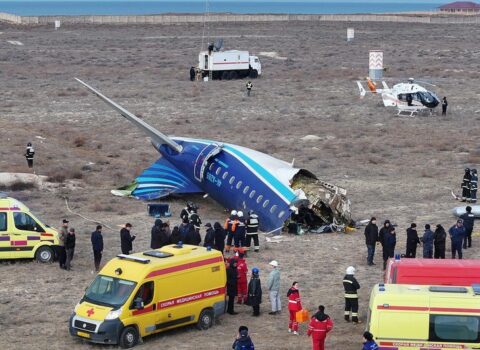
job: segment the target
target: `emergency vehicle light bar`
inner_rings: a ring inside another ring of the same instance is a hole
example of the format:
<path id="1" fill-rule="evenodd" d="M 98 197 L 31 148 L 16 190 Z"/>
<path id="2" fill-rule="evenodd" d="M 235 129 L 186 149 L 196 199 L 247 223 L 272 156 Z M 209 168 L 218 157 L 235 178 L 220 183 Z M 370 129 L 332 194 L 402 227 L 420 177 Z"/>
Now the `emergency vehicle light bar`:
<path id="1" fill-rule="evenodd" d="M 8 196 L 8 194 L 4 192 L 0 192 L 0 198 L 7 198 Z"/>
<path id="2" fill-rule="evenodd" d="M 480 284 L 473 284 L 472 287 L 473 291 L 475 295 L 480 295 Z"/>
<path id="3" fill-rule="evenodd" d="M 128 255 L 122 254 L 117 255 L 117 259 L 118 258 L 135 262 L 138 262 L 144 264 L 148 264 L 150 261 L 151 260 L 139 257 Z"/>
<path id="4" fill-rule="evenodd" d="M 430 286 L 429 289 L 430 292 L 439 292 L 458 293 L 466 293 L 468 292 L 467 288 L 463 287 L 458 287 L 452 286 L 454 287 L 446 286 Z"/>

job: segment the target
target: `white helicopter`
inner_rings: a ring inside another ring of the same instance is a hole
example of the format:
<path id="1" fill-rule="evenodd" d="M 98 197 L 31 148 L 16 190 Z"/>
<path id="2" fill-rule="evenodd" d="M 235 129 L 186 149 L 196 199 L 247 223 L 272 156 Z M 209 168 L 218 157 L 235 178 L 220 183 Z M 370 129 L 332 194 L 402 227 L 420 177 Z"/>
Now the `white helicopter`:
<path id="1" fill-rule="evenodd" d="M 395 84 L 392 88 L 389 88 L 386 82 L 382 81 L 383 89 L 377 89 L 377 84 L 369 78 L 367 76 L 366 83 L 370 93 L 381 94 L 382 99 L 385 107 L 397 107 L 398 111 L 397 115 L 406 114 L 413 116 L 421 111 L 428 111 L 431 113 L 441 102 L 434 92 L 428 90 L 415 82 L 414 78 L 409 78 L 407 83 L 404 82 Z M 356 81 L 360 92 L 361 99 L 365 96 L 367 92 L 360 81 Z"/>

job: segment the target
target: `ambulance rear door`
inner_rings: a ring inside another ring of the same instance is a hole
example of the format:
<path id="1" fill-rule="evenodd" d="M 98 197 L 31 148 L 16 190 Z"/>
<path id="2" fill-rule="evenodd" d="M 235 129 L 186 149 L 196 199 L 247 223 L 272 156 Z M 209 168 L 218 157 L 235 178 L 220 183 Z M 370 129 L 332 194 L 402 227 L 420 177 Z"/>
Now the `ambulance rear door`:
<path id="1" fill-rule="evenodd" d="M 9 219 L 8 217 L 9 212 L 5 211 L 0 211 L 0 259 L 8 259 L 12 257 L 11 252 L 10 239 L 10 235 L 8 231 L 8 223 Z"/>

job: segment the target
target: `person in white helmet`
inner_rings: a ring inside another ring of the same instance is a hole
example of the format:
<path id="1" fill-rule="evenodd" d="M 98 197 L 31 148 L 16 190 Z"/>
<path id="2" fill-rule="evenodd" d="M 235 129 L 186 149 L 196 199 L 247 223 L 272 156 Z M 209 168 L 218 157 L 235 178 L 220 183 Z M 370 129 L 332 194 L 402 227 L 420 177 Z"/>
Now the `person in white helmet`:
<path id="1" fill-rule="evenodd" d="M 229 254 L 230 250 L 234 236 L 238 220 L 237 212 L 236 210 L 232 210 L 230 214 L 230 217 L 225 220 L 224 229 L 226 230 L 227 234 L 227 240 L 225 248 L 225 252 Z"/>
<path id="2" fill-rule="evenodd" d="M 273 268 L 269 275 L 267 283 L 271 305 L 272 311 L 268 314 L 273 315 L 279 314 L 281 310 L 280 289 L 280 272 L 278 268 L 279 263 L 275 260 L 273 260 L 268 264 Z"/>
<path id="3" fill-rule="evenodd" d="M 350 323 L 350 313 L 351 315 L 351 321 L 355 324 L 361 323 L 358 318 L 358 297 L 357 290 L 360 289 L 360 285 L 354 276 L 355 272 L 355 268 L 353 266 L 349 266 L 346 270 L 346 274 L 343 279 L 343 284 L 345 292 L 345 311 L 344 316 L 346 321 Z"/>
<path id="4" fill-rule="evenodd" d="M 253 209 L 248 212 L 248 218 L 246 221 L 246 250 L 249 251 L 251 246 L 251 242 L 253 238 L 254 244 L 254 252 L 258 252 L 260 248 L 259 243 L 258 231 L 259 225 L 259 221 L 258 216 L 254 213 Z"/>
<path id="5" fill-rule="evenodd" d="M 240 248 L 245 247 L 246 233 L 245 219 L 242 211 L 238 211 L 237 215 L 238 219 L 236 225 L 234 235 L 234 251 L 236 252 L 240 250 Z"/>

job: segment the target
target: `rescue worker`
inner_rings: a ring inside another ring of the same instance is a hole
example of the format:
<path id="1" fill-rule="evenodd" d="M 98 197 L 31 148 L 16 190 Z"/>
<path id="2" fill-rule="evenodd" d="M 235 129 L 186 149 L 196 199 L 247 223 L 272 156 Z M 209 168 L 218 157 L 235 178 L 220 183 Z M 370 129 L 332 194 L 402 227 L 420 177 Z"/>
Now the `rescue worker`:
<path id="1" fill-rule="evenodd" d="M 102 232 L 102 227 L 101 225 L 97 225 L 95 230 L 91 235 L 91 240 L 94 257 L 94 261 L 95 271 L 98 272 L 100 268 L 100 264 L 101 262 L 103 249 L 104 249 Z"/>
<path id="2" fill-rule="evenodd" d="M 307 335 L 312 337 L 312 350 L 323 350 L 325 349 L 324 345 L 327 334 L 333 329 L 333 323 L 332 319 L 328 315 L 324 313 L 325 308 L 322 304 L 318 307 L 318 311 L 311 319 L 308 328 Z"/>
<path id="3" fill-rule="evenodd" d="M 410 228 L 407 229 L 406 254 L 406 258 L 415 258 L 416 256 L 416 251 L 417 247 L 420 243 L 416 227 L 417 227 L 416 223 L 411 223 Z"/>
<path id="4" fill-rule="evenodd" d="M 442 225 L 438 224 L 437 223 L 436 228 L 436 229 L 434 233 L 434 258 L 437 259 L 445 259 L 446 241 L 446 232 Z"/>
<path id="5" fill-rule="evenodd" d="M 162 227 L 163 223 L 161 219 L 156 219 L 154 225 L 151 230 L 151 242 L 150 247 L 153 249 L 158 249 L 164 246 L 165 245 L 169 244 L 169 241 L 165 231 Z"/>
<path id="6" fill-rule="evenodd" d="M 184 244 L 186 240 L 188 235 L 189 230 L 191 226 L 194 227 L 188 222 L 188 218 L 183 220 L 179 227 L 180 241 L 182 241 Z"/>
<path id="7" fill-rule="evenodd" d="M 76 238 L 75 235 L 75 230 L 74 228 L 70 228 L 68 233 L 66 237 L 65 238 L 65 244 L 66 258 L 65 269 L 70 272 L 71 266 L 71 261 L 73 260 L 75 245 Z"/>
<path id="8" fill-rule="evenodd" d="M 135 240 L 136 236 L 130 233 L 132 226 L 130 223 L 126 223 L 124 227 L 122 228 L 120 232 L 121 244 L 121 248 L 122 254 L 129 255 L 132 250 L 133 250 L 133 246 L 132 242 Z"/>
<path id="9" fill-rule="evenodd" d="M 253 310 L 253 316 L 260 316 L 260 305 L 262 302 L 262 293 L 261 282 L 259 276 L 259 269 L 255 267 L 252 270 L 252 275 L 248 285 L 248 292 L 247 305 L 252 306 Z"/>
<path id="10" fill-rule="evenodd" d="M 396 232 L 395 227 L 391 226 L 390 228 L 389 226 L 389 232 L 385 235 L 384 240 L 384 247 L 383 245 L 384 253 L 384 257 L 383 270 L 387 269 L 386 268 L 387 262 L 389 258 L 393 258 L 394 257 L 396 242 Z"/>
<path id="11" fill-rule="evenodd" d="M 353 266 L 349 266 L 346 270 L 346 274 L 343 279 L 343 283 L 345 294 L 345 310 L 344 315 L 345 321 L 350 322 L 350 314 L 351 316 L 351 321 L 355 324 L 362 323 L 358 318 L 358 297 L 357 290 L 360 289 L 360 285 L 354 276 L 355 272 L 355 268 Z"/>
<path id="12" fill-rule="evenodd" d="M 204 225 L 207 229 L 206 228 L 206 233 L 204 239 L 204 247 L 208 247 L 213 248 L 214 246 L 215 237 L 215 233 L 212 227 L 211 223 L 208 223 Z"/>
<path id="13" fill-rule="evenodd" d="M 189 222 L 189 220 L 191 213 L 193 210 L 193 208 L 194 204 L 190 201 L 189 200 L 186 204 L 186 207 L 183 208 L 180 214 L 180 218 L 182 219 L 182 222 Z"/>
<path id="14" fill-rule="evenodd" d="M 363 345 L 362 350 L 378 350 L 379 348 L 375 341 L 373 340 L 373 336 L 370 332 L 366 331 L 363 335 L 364 341 Z"/>
<path id="15" fill-rule="evenodd" d="M 406 99 L 408 107 L 409 106 L 413 106 L 413 98 L 412 94 L 406 94 Z"/>
<path id="16" fill-rule="evenodd" d="M 33 164 L 34 156 L 35 152 L 33 146 L 31 142 L 28 142 L 27 145 L 25 155 L 27 162 L 27 164 L 29 168 L 33 168 Z"/>
<path id="17" fill-rule="evenodd" d="M 235 298 L 237 294 L 237 285 L 238 281 L 237 270 L 237 263 L 236 259 L 231 259 L 229 263 L 229 267 L 227 269 L 227 297 L 228 295 L 227 311 L 230 315 L 234 315 L 238 314 L 234 311 L 234 306 Z"/>
<path id="18" fill-rule="evenodd" d="M 226 231 L 223 229 L 219 222 L 215 222 L 214 225 L 214 230 L 215 234 L 214 239 L 214 248 L 219 251 L 223 254 L 225 246 Z"/>
<path id="19" fill-rule="evenodd" d="M 185 244 L 194 245 L 198 246 L 201 242 L 201 236 L 199 232 L 199 229 L 195 228 L 191 223 L 188 227 L 188 232 L 187 230 L 186 237 L 181 241 Z"/>
<path id="20" fill-rule="evenodd" d="M 174 244 L 176 245 L 181 241 L 181 237 L 179 229 L 178 225 L 177 227 L 176 225 L 173 229 L 169 240 L 170 244 Z"/>
<path id="21" fill-rule="evenodd" d="M 433 252 L 434 234 L 431 230 L 430 228 L 431 228 L 429 224 L 425 224 L 425 230 L 423 236 L 421 240 L 423 244 L 423 258 L 427 258 L 429 259 L 433 258 Z"/>
<path id="22" fill-rule="evenodd" d="M 366 227 L 364 232 L 365 236 L 368 255 L 367 256 L 367 263 L 370 267 L 371 266 L 376 264 L 373 262 L 375 250 L 375 246 L 379 239 L 378 230 L 378 228 L 376 224 L 376 218 L 372 217 Z"/>
<path id="23" fill-rule="evenodd" d="M 227 240 L 225 248 L 225 252 L 229 254 L 231 246 L 234 238 L 236 228 L 238 221 L 237 211 L 236 210 L 232 210 L 229 218 L 226 219 L 224 226 L 224 228 L 227 232 Z"/>
<path id="24" fill-rule="evenodd" d="M 273 315 L 280 313 L 281 309 L 281 301 L 279 292 L 280 290 L 280 272 L 278 268 L 279 263 L 275 260 L 273 260 L 268 264 L 273 268 L 269 275 L 267 283 L 267 287 L 269 292 L 269 296 L 271 304 L 272 311 L 268 314 Z"/>
<path id="25" fill-rule="evenodd" d="M 466 200 L 470 198 L 470 189 L 471 175 L 470 170 L 469 168 L 465 168 L 465 172 L 463 177 L 462 186 L 462 199 L 461 201 L 463 202 L 468 201 Z"/>
<path id="26" fill-rule="evenodd" d="M 247 251 L 249 251 L 251 246 L 251 242 L 253 238 L 254 246 L 254 250 L 255 252 L 259 252 L 259 240 L 258 233 L 259 223 L 258 216 L 254 213 L 253 209 L 248 212 L 248 218 L 246 221 L 246 244 L 245 244 Z"/>
<path id="27" fill-rule="evenodd" d="M 442 102 L 442 116 L 446 116 L 447 112 L 448 102 L 447 103 L 447 98 L 445 97 L 443 97 Z"/>
<path id="28" fill-rule="evenodd" d="M 238 219 L 236 223 L 235 231 L 234 236 L 234 251 L 238 251 L 239 249 L 240 248 L 245 246 L 246 229 L 244 216 L 242 211 L 238 211 Z"/>
<path id="29" fill-rule="evenodd" d="M 466 209 L 466 213 L 463 214 L 459 217 L 463 220 L 463 224 L 465 228 L 465 236 L 463 244 L 463 249 L 467 249 L 467 246 L 469 249 L 472 245 L 472 232 L 474 227 L 474 223 L 475 217 L 473 213 L 472 215 L 472 207 L 467 205 Z"/>
<path id="30" fill-rule="evenodd" d="M 195 227 L 195 228 L 200 229 L 202 222 L 197 212 L 198 208 L 194 205 L 190 213 L 189 218 L 189 223 Z"/>
<path id="31" fill-rule="evenodd" d="M 472 169 L 471 173 L 470 188 L 470 202 L 472 203 L 476 203 L 477 199 L 478 179 L 477 169 Z"/>
<path id="32" fill-rule="evenodd" d="M 243 253 L 241 251 L 236 258 L 237 258 L 237 274 L 238 278 L 237 289 L 237 304 L 241 304 L 246 302 L 248 295 L 248 278 L 247 280 L 248 267 Z"/>
<path id="33" fill-rule="evenodd" d="M 246 83 L 247 95 L 249 97 L 250 97 L 251 91 L 253 87 L 253 85 L 251 81 L 249 81 Z"/>
<path id="34" fill-rule="evenodd" d="M 68 225 L 69 221 L 67 219 L 63 219 L 62 224 L 59 235 L 59 244 L 58 249 L 59 261 L 59 265 L 61 269 L 65 269 L 66 258 L 65 241 L 66 237 L 68 234 Z"/>
<path id="35" fill-rule="evenodd" d="M 190 74 L 190 81 L 192 81 L 192 83 L 195 79 L 196 74 L 195 69 L 192 65 L 189 72 Z"/>
<path id="36" fill-rule="evenodd" d="M 458 258 L 461 259 L 463 258 L 462 249 L 462 244 L 465 237 L 465 228 L 463 225 L 463 221 L 462 219 L 458 219 L 456 224 L 449 229 L 449 232 L 451 240 L 451 245 L 452 259 L 456 259 L 456 254 L 458 251 Z"/>
<path id="37" fill-rule="evenodd" d="M 232 346 L 232 350 L 254 350 L 254 345 L 249 335 L 248 334 L 248 327 L 244 326 L 240 326 L 238 334 Z"/>
<path id="38" fill-rule="evenodd" d="M 384 263 L 384 267 L 385 265 L 386 260 L 388 260 L 388 251 L 385 246 L 385 239 L 389 233 L 391 226 L 391 224 L 389 220 L 385 220 L 384 223 L 383 227 L 380 229 L 379 234 L 379 242 L 381 243 L 382 247 L 382 254 Z"/>
<path id="39" fill-rule="evenodd" d="M 288 300 L 289 320 L 289 327 L 288 332 L 291 333 L 293 332 L 294 335 L 298 335 L 298 323 L 296 317 L 296 313 L 302 310 L 302 307 L 300 295 L 298 287 L 298 282 L 292 282 L 292 287 L 288 290 L 287 295 Z"/>

